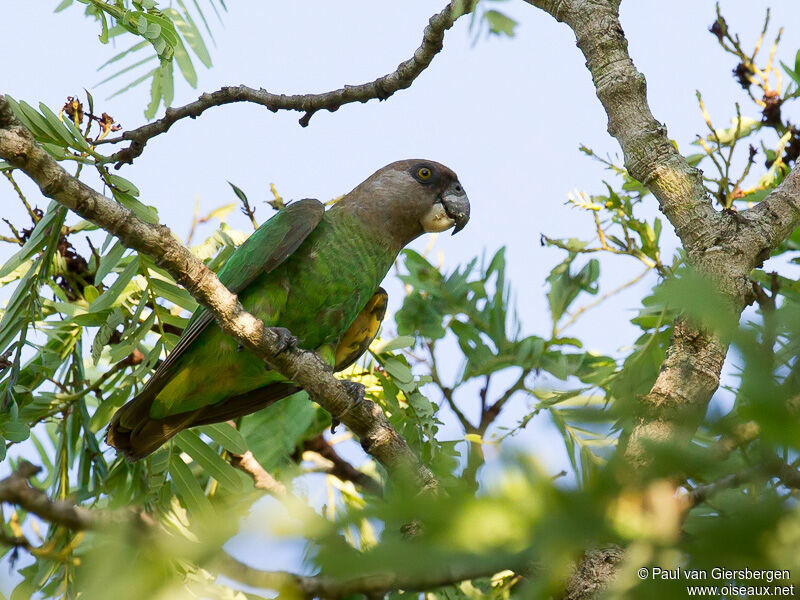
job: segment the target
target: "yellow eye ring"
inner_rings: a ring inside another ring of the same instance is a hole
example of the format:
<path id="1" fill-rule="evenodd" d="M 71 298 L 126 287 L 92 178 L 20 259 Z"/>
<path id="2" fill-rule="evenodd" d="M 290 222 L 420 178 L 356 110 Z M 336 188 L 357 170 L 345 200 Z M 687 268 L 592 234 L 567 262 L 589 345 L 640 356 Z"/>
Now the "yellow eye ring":
<path id="1" fill-rule="evenodd" d="M 432 175 L 432 173 L 430 169 L 426 167 L 423 167 L 418 170 L 418 175 L 420 179 L 425 180 L 429 179 Z"/>

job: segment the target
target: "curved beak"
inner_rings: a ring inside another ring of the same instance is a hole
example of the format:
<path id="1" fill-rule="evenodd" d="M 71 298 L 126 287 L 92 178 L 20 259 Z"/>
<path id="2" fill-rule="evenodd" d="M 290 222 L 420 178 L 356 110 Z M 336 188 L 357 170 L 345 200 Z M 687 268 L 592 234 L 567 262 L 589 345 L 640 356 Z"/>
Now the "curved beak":
<path id="1" fill-rule="evenodd" d="M 466 193 L 462 186 L 457 181 L 453 181 L 445 190 L 440 197 L 442 205 L 446 214 L 455 224 L 453 231 L 453 235 L 462 230 L 469 220 L 470 210 L 470 204 Z"/>

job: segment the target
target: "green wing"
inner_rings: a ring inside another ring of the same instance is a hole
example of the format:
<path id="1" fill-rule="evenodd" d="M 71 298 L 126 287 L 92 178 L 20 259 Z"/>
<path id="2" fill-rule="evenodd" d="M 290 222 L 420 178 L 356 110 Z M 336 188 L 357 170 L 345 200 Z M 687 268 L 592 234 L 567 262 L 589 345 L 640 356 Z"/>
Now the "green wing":
<path id="1" fill-rule="evenodd" d="M 230 257 L 218 274 L 220 280 L 233 294 L 238 294 L 259 275 L 273 270 L 288 258 L 300 245 L 319 223 L 324 213 L 324 205 L 315 199 L 305 199 L 292 203 L 280 211 L 256 230 Z M 147 383 L 139 396 L 156 396 L 171 378 L 175 364 L 187 349 L 213 320 L 211 313 L 201 306 L 195 311 L 178 342 Z"/>

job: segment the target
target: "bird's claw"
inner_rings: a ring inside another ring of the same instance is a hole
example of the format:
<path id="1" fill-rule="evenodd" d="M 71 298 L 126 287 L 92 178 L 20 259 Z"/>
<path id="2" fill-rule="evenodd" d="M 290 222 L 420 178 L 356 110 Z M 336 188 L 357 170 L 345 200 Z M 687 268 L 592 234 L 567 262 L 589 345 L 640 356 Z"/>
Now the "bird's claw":
<path id="1" fill-rule="evenodd" d="M 348 380 L 346 380 L 341 383 L 346 387 L 349 394 L 354 400 L 354 403 L 337 416 L 332 417 L 332 421 L 330 430 L 333 434 L 336 428 L 340 423 L 340 419 L 343 417 L 354 408 L 361 405 L 365 397 L 365 386 L 360 383 Z"/>
<path id="2" fill-rule="evenodd" d="M 277 337 L 277 345 L 278 349 L 275 354 L 278 355 L 297 346 L 298 340 L 288 329 L 281 327 L 272 327 L 271 330 Z"/>

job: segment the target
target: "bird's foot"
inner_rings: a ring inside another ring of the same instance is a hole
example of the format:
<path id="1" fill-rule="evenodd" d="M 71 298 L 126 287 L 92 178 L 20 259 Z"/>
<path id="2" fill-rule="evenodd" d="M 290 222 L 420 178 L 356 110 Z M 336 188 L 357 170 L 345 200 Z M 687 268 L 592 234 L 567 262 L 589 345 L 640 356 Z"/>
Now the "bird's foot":
<path id="1" fill-rule="evenodd" d="M 332 434 L 340 423 L 340 419 L 343 417 L 354 408 L 362 404 L 365 396 L 365 387 L 362 383 L 346 380 L 341 383 L 346 387 L 349 394 L 354 400 L 354 403 L 337 416 L 333 416 L 330 430 Z"/>
<path id="2" fill-rule="evenodd" d="M 277 344 L 278 349 L 275 354 L 278 355 L 288 350 L 295 348 L 299 340 L 287 329 L 282 327 L 272 327 L 271 330 L 278 337 Z"/>

